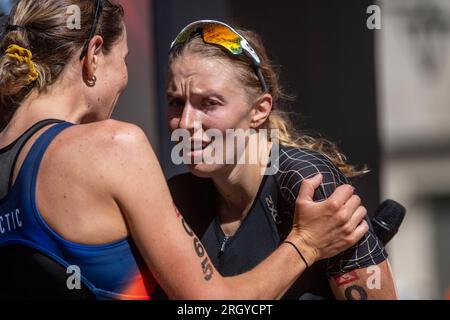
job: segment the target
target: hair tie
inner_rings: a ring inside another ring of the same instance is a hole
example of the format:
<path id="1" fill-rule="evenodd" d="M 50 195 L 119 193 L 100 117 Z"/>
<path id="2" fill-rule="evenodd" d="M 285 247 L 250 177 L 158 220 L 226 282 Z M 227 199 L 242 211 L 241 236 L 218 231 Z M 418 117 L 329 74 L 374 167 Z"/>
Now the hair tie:
<path id="1" fill-rule="evenodd" d="M 29 78 L 30 84 L 38 79 L 39 75 L 33 62 L 32 61 L 32 55 L 31 51 L 15 44 L 9 46 L 5 52 L 5 55 L 17 59 L 18 61 L 27 63 L 29 66 L 30 71 L 29 74 Z"/>

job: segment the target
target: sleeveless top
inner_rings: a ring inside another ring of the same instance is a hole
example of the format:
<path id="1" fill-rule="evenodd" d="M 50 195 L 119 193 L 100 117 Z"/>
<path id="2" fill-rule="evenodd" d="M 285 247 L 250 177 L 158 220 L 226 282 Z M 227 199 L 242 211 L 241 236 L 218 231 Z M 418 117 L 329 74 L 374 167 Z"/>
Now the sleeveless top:
<path id="1" fill-rule="evenodd" d="M 92 292 L 96 299 L 150 299 L 156 285 L 155 281 L 130 237 L 117 242 L 103 245 L 83 245 L 67 241 L 59 235 L 45 222 L 38 209 L 36 202 L 36 182 L 41 162 L 47 148 L 57 135 L 74 124 L 54 120 L 46 120 L 38 123 L 31 128 L 12 144 L 0 150 L 0 269 L 10 272 L 5 278 L 10 278 L 14 287 L 20 287 L 21 279 L 30 279 L 17 270 L 23 270 L 24 255 L 30 255 L 27 263 L 32 263 L 28 268 L 31 273 L 42 267 L 49 278 L 61 278 L 61 270 L 66 271 L 67 286 L 66 290 L 77 290 L 69 285 L 74 281 L 73 276 L 78 276 L 81 283 Z M 11 185 L 12 175 L 18 155 L 32 135 L 50 123 L 58 123 L 45 131 L 36 141 L 27 155 L 19 172 L 16 181 Z M 44 298 L 46 288 L 39 286 L 39 276 L 26 285 L 31 287 L 37 298 Z M 17 248 L 25 248 L 33 250 L 26 254 Z M 56 269 L 49 267 L 55 263 L 62 268 Z M 47 262 L 37 261 L 43 257 L 47 257 Z M 8 260 L 2 259 L 2 256 L 7 256 Z M 3 285 L 1 291 L 7 289 Z"/>

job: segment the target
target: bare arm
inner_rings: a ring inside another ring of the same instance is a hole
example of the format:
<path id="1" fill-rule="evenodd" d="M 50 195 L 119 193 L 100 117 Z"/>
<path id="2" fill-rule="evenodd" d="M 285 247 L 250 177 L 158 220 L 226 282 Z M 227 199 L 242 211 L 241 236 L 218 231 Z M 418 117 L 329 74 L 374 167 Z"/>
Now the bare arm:
<path id="1" fill-rule="evenodd" d="M 107 171 L 113 174 L 108 177 L 107 185 L 125 217 L 132 235 L 140 251 L 155 277 L 169 297 L 179 299 L 269 299 L 280 297 L 306 268 L 294 249 L 287 245 L 281 245 L 272 255 L 251 271 L 235 277 L 223 278 L 214 268 L 203 246 L 175 208 L 163 175 L 153 151 L 144 134 L 138 129 L 129 125 L 115 136 L 117 146 L 110 155 L 103 155 L 108 158 Z M 306 181 L 303 186 L 295 211 L 303 212 L 300 221 L 298 216 L 292 232 L 288 239 L 299 247 L 311 264 L 319 259 L 331 256 L 357 242 L 367 231 L 367 224 L 360 223 L 364 215 L 360 212 L 352 215 L 360 205 L 348 200 L 354 190 L 349 186 L 343 186 L 331 202 L 313 203 L 312 198 L 315 189 L 321 181 L 316 178 L 316 182 Z M 192 201 L 203 201 L 201 195 Z"/>

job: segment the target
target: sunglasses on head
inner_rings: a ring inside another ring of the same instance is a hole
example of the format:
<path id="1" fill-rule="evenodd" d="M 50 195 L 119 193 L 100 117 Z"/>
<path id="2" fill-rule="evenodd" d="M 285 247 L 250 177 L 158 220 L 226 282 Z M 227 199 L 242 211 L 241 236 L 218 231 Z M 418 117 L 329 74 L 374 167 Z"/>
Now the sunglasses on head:
<path id="1" fill-rule="evenodd" d="M 264 92 L 268 92 L 268 87 L 260 68 L 261 60 L 256 53 L 247 40 L 231 27 L 226 24 L 219 21 L 211 20 L 199 20 L 188 25 L 182 30 L 171 44 L 170 51 L 172 51 L 176 46 L 181 45 L 189 41 L 194 36 L 200 34 L 204 42 L 208 44 L 220 46 L 226 50 L 231 54 L 236 56 L 238 55 L 245 54 L 251 58 L 255 72 L 260 82 Z"/>
<path id="2" fill-rule="evenodd" d="M 103 9 L 103 1 L 105 0 L 94 0 L 96 1 L 95 6 L 95 12 L 93 24 L 90 32 L 89 37 L 86 41 L 83 47 L 83 49 L 80 56 L 80 60 L 82 60 L 86 54 L 87 52 L 90 40 L 94 37 L 97 27 L 100 16 Z"/>

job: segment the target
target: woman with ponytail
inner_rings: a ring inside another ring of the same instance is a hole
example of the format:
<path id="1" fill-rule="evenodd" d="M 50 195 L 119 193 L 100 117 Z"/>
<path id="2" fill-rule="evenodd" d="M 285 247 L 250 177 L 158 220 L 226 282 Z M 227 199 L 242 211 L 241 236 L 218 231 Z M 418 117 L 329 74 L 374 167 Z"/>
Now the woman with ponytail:
<path id="1" fill-rule="evenodd" d="M 282 108 L 283 94 L 279 85 L 277 76 L 258 35 L 248 30 L 236 29 L 219 21 L 204 20 L 194 22 L 183 29 L 172 44 L 170 52 L 167 91 L 169 127 L 178 136 L 183 136 L 183 130 L 190 139 L 183 149 L 183 158 L 190 169 L 189 173 L 173 177 L 169 183 L 174 200 L 201 238 L 216 268 L 224 275 L 232 275 L 249 270 L 275 250 L 280 243 L 285 243 L 289 228 L 296 222 L 292 220 L 298 191 L 305 180 L 321 173 L 322 181 L 314 196 L 314 201 L 328 201 L 340 186 L 350 183 L 350 178 L 361 176 L 367 171 L 348 164 L 345 157 L 333 143 L 298 133 Z M 313 263 L 304 257 L 309 268 L 284 297 L 298 299 L 396 299 L 397 295 L 384 246 L 370 228 L 359 243 L 333 257 Z M 371 288 L 369 279 L 375 267 L 378 272 L 380 288 Z M 256 153 L 259 157 L 257 162 L 247 161 Z M 360 202 L 359 198 L 355 195 L 348 202 Z M 238 145 L 235 141 L 247 141 L 244 145 Z M 277 271 L 284 273 L 286 266 Z"/>

